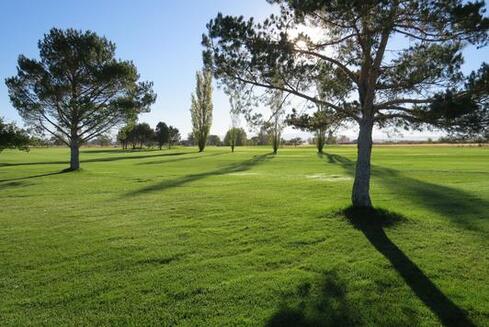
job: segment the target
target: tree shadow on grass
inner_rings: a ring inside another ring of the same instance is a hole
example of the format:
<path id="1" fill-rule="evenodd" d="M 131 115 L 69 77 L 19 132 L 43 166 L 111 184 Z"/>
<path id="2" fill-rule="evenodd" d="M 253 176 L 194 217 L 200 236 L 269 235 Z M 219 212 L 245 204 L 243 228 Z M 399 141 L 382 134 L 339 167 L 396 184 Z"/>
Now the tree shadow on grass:
<path id="1" fill-rule="evenodd" d="M 165 153 L 154 155 L 129 156 L 106 157 L 90 159 L 80 160 L 81 164 L 85 163 L 108 162 L 124 160 L 134 160 L 150 158 L 165 157 L 170 157 L 184 155 L 193 153 L 197 152 L 177 152 L 173 153 Z M 69 161 L 47 161 L 43 162 L 32 162 L 10 163 L 0 163 L 0 167 L 21 166 L 39 165 L 58 164 L 69 164 Z M 134 152 L 126 152 L 129 153 L 136 153 Z"/>
<path id="2" fill-rule="evenodd" d="M 0 181 L 0 190 L 5 189 L 10 189 L 18 187 L 24 187 L 30 185 L 22 181 L 14 181 L 10 182 L 2 183 L 4 181 Z"/>
<path id="3" fill-rule="evenodd" d="M 304 283 L 300 285 L 294 294 L 288 294 L 278 311 L 272 315 L 264 325 L 268 327 L 290 327 L 349 326 L 360 326 L 364 324 L 357 310 L 349 302 L 346 297 L 347 293 L 346 285 L 334 270 L 325 274 L 317 285 L 314 286 L 309 283 Z"/>
<path id="4" fill-rule="evenodd" d="M 56 172 L 47 173 L 34 175 L 25 177 L 14 178 L 10 179 L 6 179 L 0 180 L 0 183 L 4 183 L 7 182 L 12 183 L 14 182 L 26 180 L 38 178 L 50 176 L 63 174 L 71 172 L 73 172 L 69 169 L 66 169 Z M 6 184 L 0 184 L 3 186 Z M 21 185 L 16 185 L 19 186 Z"/>
<path id="5" fill-rule="evenodd" d="M 201 173 L 188 175 L 170 180 L 165 180 L 153 185 L 148 186 L 125 194 L 124 197 L 140 195 L 153 192 L 162 191 L 172 188 L 178 187 L 186 184 L 212 176 L 216 176 L 246 171 L 259 164 L 261 164 L 274 156 L 270 153 L 262 155 L 256 155 L 251 159 L 213 170 Z"/>
<path id="6" fill-rule="evenodd" d="M 149 152 L 164 151 L 167 149 L 158 150 L 160 149 L 129 149 L 113 148 L 110 148 L 106 149 L 91 149 L 81 150 L 80 153 L 85 153 L 89 154 L 91 153 L 95 154 L 102 153 L 112 153 L 116 154 L 121 153 L 142 153 Z"/>
<path id="7" fill-rule="evenodd" d="M 479 223 L 489 218 L 489 202 L 461 190 L 420 180 L 414 178 L 403 176 L 400 171 L 394 169 L 377 166 L 372 166 L 372 175 L 382 184 L 401 197 L 409 199 L 416 203 L 432 211 L 444 215 L 457 224 L 467 229 L 480 232 L 483 231 Z M 355 162 L 342 156 L 333 154 L 326 154 L 329 163 L 340 165 L 349 175 L 354 176 Z"/>
<path id="8" fill-rule="evenodd" d="M 180 158 L 165 160 L 159 160 L 147 161 L 139 163 L 137 164 L 140 165 L 157 165 L 171 163 L 183 161 L 199 159 L 204 158 L 219 156 L 227 154 L 228 153 L 223 152 L 221 153 L 215 153 L 203 155 L 198 155 L 190 157 Z"/>
<path id="9" fill-rule="evenodd" d="M 445 295 L 423 272 L 410 258 L 406 256 L 398 246 L 389 239 L 384 230 L 384 228 L 394 225 L 406 220 L 403 216 L 381 209 L 356 209 L 351 207 L 342 211 L 342 213 L 354 227 L 361 231 L 378 252 L 382 254 L 390 263 L 420 300 L 435 314 L 444 326 L 467 326 L 465 327 L 475 326 L 473 322 L 468 318 L 466 312 L 460 308 Z"/>

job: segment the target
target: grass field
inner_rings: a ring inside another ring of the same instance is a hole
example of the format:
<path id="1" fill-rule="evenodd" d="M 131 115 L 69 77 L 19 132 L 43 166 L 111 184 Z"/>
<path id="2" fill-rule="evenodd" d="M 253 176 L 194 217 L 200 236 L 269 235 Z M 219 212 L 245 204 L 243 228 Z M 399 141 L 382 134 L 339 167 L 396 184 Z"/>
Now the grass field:
<path id="1" fill-rule="evenodd" d="M 291 326 L 439 326 L 489 326 L 489 148 L 378 146 L 374 149 L 372 198 L 378 211 L 360 212 L 348 209 L 355 155 L 355 147 L 326 147 L 324 156 L 318 156 L 313 148 L 281 149 L 275 157 L 268 148 L 240 148 L 233 154 L 226 148 L 210 148 L 201 154 L 190 148 L 158 151 L 125 152 L 115 149 L 81 149 L 82 171 L 63 174 L 69 155 L 67 149 L 33 149 L 29 153 L 6 151 L 0 154 L 0 326 L 29 325 Z"/>

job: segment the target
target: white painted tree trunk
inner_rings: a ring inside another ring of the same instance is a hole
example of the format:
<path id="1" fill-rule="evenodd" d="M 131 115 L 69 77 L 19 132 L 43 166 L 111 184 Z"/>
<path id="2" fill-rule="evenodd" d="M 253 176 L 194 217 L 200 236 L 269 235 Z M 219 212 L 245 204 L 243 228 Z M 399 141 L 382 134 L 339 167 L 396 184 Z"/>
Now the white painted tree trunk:
<path id="1" fill-rule="evenodd" d="M 360 124 L 360 128 L 357 143 L 357 161 L 355 169 L 355 176 L 352 194 L 352 203 L 354 207 L 359 207 L 368 208 L 372 207 L 369 190 L 370 192 L 371 163 L 372 137 L 373 121 L 369 119 L 363 119 Z"/>

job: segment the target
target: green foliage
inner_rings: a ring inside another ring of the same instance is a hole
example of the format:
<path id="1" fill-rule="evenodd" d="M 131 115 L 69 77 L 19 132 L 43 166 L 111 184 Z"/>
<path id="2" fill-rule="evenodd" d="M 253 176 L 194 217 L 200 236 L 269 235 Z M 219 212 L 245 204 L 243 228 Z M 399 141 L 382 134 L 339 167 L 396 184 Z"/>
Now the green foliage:
<path id="1" fill-rule="evenodd" d="M 101 134 L 103 135 L 100 135 L 94 139 L 90 143 L 98 145 L 103 147 L 111 145 L 112 141 L 112 137 L 106 134 Z"/>
<path id="2" fill-rule="evenodd" d="M 270 118 L 266 121 L 263 122 L 263 126 L 267 131 L 272 145 L 273 153 L 276 154 L 280 145 L 282 132 L 286 126 L 285 117 L 285 107 L 287 96 L 284 96 L 283 92 L 279 90 L 275 90 L 271 95 L 269 104 L 271 112 Z"/>
<path id="3" fill-rule="evenodd" d="M 6 149 L 16 149 L 25 151 L 29 150 L 28 146 L 31 142 L 30 143 L 30 138 L 25 131 L 19 128 L 13 123 L 4 123 L 3 119 L 0 116 L 0 153 Z"/>
<path id="4" fill-rule="evenodd" d="M 410 110 L 410 104 L 430 102 L 429 91 L 433 94 L 441 86 L 460 80 L 461 49 L 469 43 L 486 44 L 489 19 L 482 16 L 484 2 L 469 3 L 453 0 L 434 2 L 406 1 L 402 3 L 387 1 L 297 1 L 277 0 L 268 2 L 281 4 L 282 8 L 280 15 L 273 15 L 261 23 L 256 24 L 253 19 L 219 15 L 208 24 L 208 34 L 203 37 L 204 57 L 208 67 L 212 67 L 215 75 L 229 85 L 246 84 L 272 89 L 279 89 L 309 100 L 357 120 L 362 117 L 364 99 L 367 95 L 366 84 L 374 80 L 375 84 L 368 86 L 378 97 L 368 113 L 380 124 L 401 119 L 408 123 L 418 117 L 415 110 Z M 384 54 L 387 41 L 397 36 L 411 38 L 415 42 L 409 48 L 401 49 L 387 58 Z M 327 31 L 321 41 L 307 31 L 295 36 L 288 31 L 302 24 L 307 25 L 314 30 L 323 29 Z M 313 89 L 319 82 L 322 88 L 316 97 L 308 95 L 307 90 Z M 410 98 L 417 90 L 428 95 L 427 99 L 420 97 Z M 371 66 L 379 70 L 375 75 L 364 70 Z M 357 94 L 356 99 L 345 101 L 347 94 Z M 331 56 L 321 52 L 326 49 L 331 50 Z M 286 84 L 277 84 L 276 80 L 286 80 Z M 337 99 L 345 100 L 338 105 L 333 103 Z M 404 104 L 408 106 L 407 110 L 400 109 Z"/>
<path id="5" fill-rule="evenodd" d="M 208 70 L 204 70 L 196 74 L 196 87 L 195 92 L 192 96 L 191 111 L 194 138 L 199 148 L 200 153 L 204 150 L 207 143 L 207 138 L 209 134 L 212 122 L 212 114 L 213 110 L 212 97 L 212 75 Z"/>
<path id="6" fill-rule="evenodd" d="M 129 141 L 129 137 L 133 129 L 134 129 L 135 123 L 129 123 L 121 128 L 118 133 L 117 135 L 117 139 L 119 143 L 120 142 L 123 149 L 127 149 L 127 148 Z"/>
<path id="7" fill-rule="evenodd" d="M 295 137 L 288 140 L 284 140 L 283 144 L 284 143 L 286 145 L 291 145 L 296 146 L 300 145 L 304 143 L 304 140 L 300 137 Z"/>
<path id="8" fill-rule="evenodd" d="M 225 146 L 242 146 L 247 144 L 247 135 L 244 129 L 242 128 L 232 128 L 227 131 L 223 142 Z"/>
<path id="9" fill-rule="evenodd" d="M 155 132 L 156 139 L 158 143 L 159 148 L 161 149 L 163 145 L 168 143 L 169 139 L 169 129 L 167 125 L 163 122 L 159 122 L 156 127 Z"/>
<path id="10" fill-rule="evenodd" d="M 332 133 L 342 124 L 341 118 L 339 118 L 333 113 L 331 111 L 323 110 L 321 107 L 311 115 L 307 113 L 299 114 L 294 108 L 291 114 L 287 116 L 286 123 L 291 126 L 298 129 L 314 133 L 314 135 L 316 142 L 316 147 L 319 153 L 322 153 L 325 144 L 331 144 L 336 142 L 327 142 L 331 141 Z M 329 133 L 328 138 L 326 137 L 326 133 Z"/>
<path id="11" fill-rule="evenodd" d="M 472 73 L 468 78 L 464 88 L 465 92 L 461 94 L 457 94 L 451 91 L 438 95 L 430 106 L 430 111 L 425 116 L 434 124 L 448 130 L 454 138 L 489 140 L 489 64 L 484 63 L 478 71 Z"/>
<path id="12" fill-rule="evenodd" d="M 133 150 L 137 147 L 142 148 L 145 144 L 150 146 L 155 138 L 155 131 L 146 123 L 129 123 L 129 124 L 120 129 L 117 136 L 118 141 L 122 144 L 123 149 L 127 149 L 128 144 L 131 144 Z"/>
<path id="13" fill-rule="evenodd" d="M 71 29 L 64 30 L 52 28 L 39 43 L 40 60 L 19 56 L 17 75 L 6 79 L 10 100 L 27 124 L 55 136 L 73 149 L 72 155 L 78 153 L 77 147 L 106 132 L 115 126 L 137 117 L 139 113 L 149 111 L 149 106 L 157 99 L 150 82 L 139 82 L 139 76 L 135 65 L 130 61 L 117 60 L 115 56 L 115 44 L 91 31 L 82 31 Z M 72 169 L 79 168 L 76 156 L 72 158 Z"/>
<path id="14" fill-rule="evenodd" d="M 252 137 L 251 137 L 249 141 L 250 145 L 270 145 L 270 139 L 268 134 L 265 128 L 263 127 L 261 128 L 260 128 L 257 135 Z"/>
<path id="15" fill-rule="evenodd" d="M 213 146 L 218 146 L 222 145 L 222 143 L 220 137 L 217 135 L 209 135 L 208 138 L 207 144 Z"/>
<path id="16" fill-rule="evenodd" d="M 352 194 L 353 205 L 360 207 L 372 207 L 369 191 L 372 132 L 375 125 L 381 128 L 388 126 L 411 128 L 417 128 L 433 121 L 426 116 L 430 109 L 429 104 L 437 101 L 436 94 L 463 82 L 460 66 L 463 62 L 462 49 L 468 45 L 486 46 L 488 40 L 489 18 L 484 17 L 484 1 L 466 2 L 459 0 L 427 1 L 354 1 L 346 0 L 322 1 L 268 0 L 280 6 L 280 12 L 258 23 L 250 19 L 219 14 L 207 25 L 208 33 L 202 37 L 204 63 L 219 80 L 232 89 L 239 89 L 244 93 L 252 93 L 255 87 L 260 87 L 268 93 L 281 92 L 302 98 L 357 123 L 359 128 L 358 143 L 358 168 Z M 397 49 L 386 49 L 390 43 L 404 39 L 410 40 Z M 462 90 L 457 90 L 457 94 L 464 94 Z M 273 142 L 275 151 L 277 142 Z"/>
<path id="17" fill-rule="evenodd" d="M 148 145 L 153 141 L 155 136 L 154 131 L 149 125 L 148 123 L 140 123 L 136 125 L 135 125 L 134 129 L 131 132 L 129 137 L 132 141 L 133 142 L 138 142 L 141 149 L 145 144 Z"/>
<path id="18" fill-rule="evenodd" d="M 168 146 L 170 148 L 174 145 L 179 143 L 181 138 L 181 137 L 180 133 L 178 129 L 172 126 L 169 126 L 168 133 L 169 133 Z"/>

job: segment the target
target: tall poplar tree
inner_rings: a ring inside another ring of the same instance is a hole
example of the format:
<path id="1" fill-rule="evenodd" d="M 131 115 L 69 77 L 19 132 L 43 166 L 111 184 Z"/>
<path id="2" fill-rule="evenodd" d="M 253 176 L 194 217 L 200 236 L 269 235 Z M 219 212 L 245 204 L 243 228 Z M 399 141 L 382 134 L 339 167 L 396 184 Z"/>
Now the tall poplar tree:
<path id="1" fill-rule="evenodd" d="M 193 134 L 194 138 L 197 143 L 200 152 L 204 151 L 206 145 L 212 122 L 213 107 L 212 98 L 212 76 L 211 72 L 207 70 L 205 70 L 196 73 L 196 88 L 194 93 L 191 98 L 191 114 L 193 129 Z"/>

